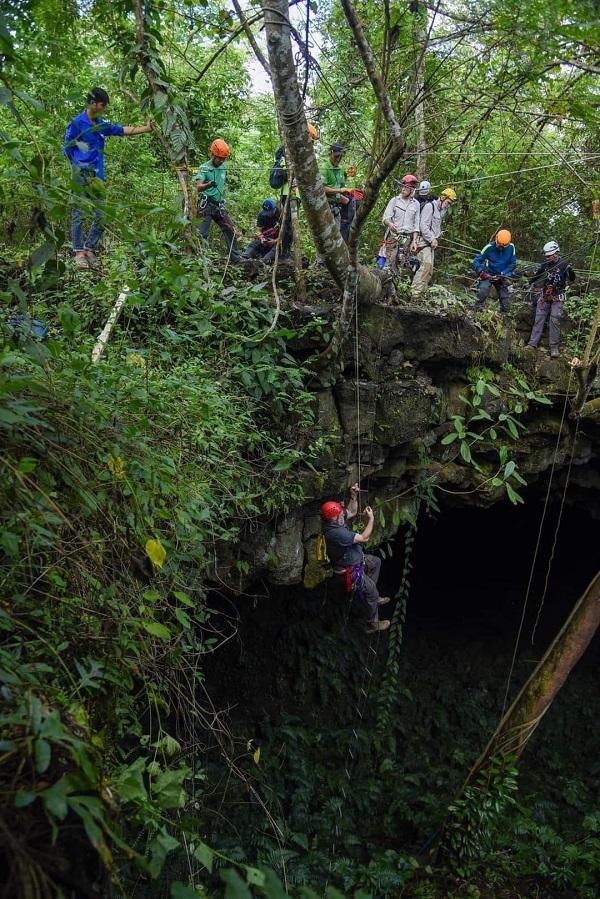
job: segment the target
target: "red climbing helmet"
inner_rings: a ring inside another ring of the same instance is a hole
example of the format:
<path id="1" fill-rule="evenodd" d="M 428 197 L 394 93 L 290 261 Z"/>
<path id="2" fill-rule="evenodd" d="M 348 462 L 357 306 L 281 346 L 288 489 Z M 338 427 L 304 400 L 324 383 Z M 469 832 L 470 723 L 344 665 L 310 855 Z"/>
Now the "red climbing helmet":
<path id="1" fill-rule="evenodd" d="M 321 519 L 325 522 L 331 521 L 338 517 L 343 511 L 343 507 L 339 502 L 333 501 L 326 501 L 321 507 Z"/>
<path id="2" fill-rule="evenodd" d="M 418 182 L 417 178 L 411 174 L 407 174 L 401 179 L 401 183 L 406 186 L 416 186 Z"/>

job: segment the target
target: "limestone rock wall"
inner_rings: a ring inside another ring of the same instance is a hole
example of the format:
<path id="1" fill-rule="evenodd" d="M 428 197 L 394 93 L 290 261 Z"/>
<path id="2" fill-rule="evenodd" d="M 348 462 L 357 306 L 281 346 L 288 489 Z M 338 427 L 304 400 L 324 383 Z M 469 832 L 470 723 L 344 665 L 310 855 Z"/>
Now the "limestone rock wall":
<path id="1" fill-rule="evenodd" d="M 467 504 L 489 506 L 505 498 L 504 489 L 479 489 L 488 472 L 480 472 L 458 456 L 456 446 L 443 446 L 440 441 L 452 428 L 451 416 L 464 414 L 463 397 L 475 375 L 473 370 L 485 368 L 495 374 L 498 386 L 521 372 L 532 389 L 549 395 L 553 405 L 529 405 L 523 418 L 525 429 L 510 451 L 526 481 L 544 491 L 550 468 L 555 464 L 554 488 L 560 492 L 570 467 L 569 501 L 590 503 L 600 517 L 600 415 L 577 422 L 569 418 L 564 396 L 575 388 L 567 359 L 553 360 L 543 353 L 529 354 L 522 349 L 532 321 L 529 304 L 517 309 L 508 331 L 492 316 L 485 326 L 473 314 L 460 311 L 374 305 L 361 312 L 357 380 L 354 344 L 349 339 L 339 374 L 315 377 L 313 386 L 318 430 L 327 440 L 329 450 L 316 460 L 315 471 L 300 472 L 306 495 L 303 507 L 264 525 L 242 542 L 239 555 L 249 563 L 251 577 L 261 576 L 276 585 L 304 583 L 309 589 L 328 574 L 326 567 L 314 556 L 320 527 L 318 509 L 326 498 L 344 498 L 349 484 L 358 479 L 359 461 L 363 499 L 379 509 L 374 545 L 393 535 L 414 502 L 414 486 L 420 478 L 429 478 L 440 504 Z M 486 395 L 482 404 L 493 419 L 502 414 L 507 401 L 502 391 L 500 397 Z M 313 314 L 323 317 L 323 308 L 295 310 L 300 324 L 305 324 Z M 230 580 L 231 560 L 223 559 L 220 577 Z M 294 347 L 295 352 L 316 348 L 312 337 L 309 344 Z"/>

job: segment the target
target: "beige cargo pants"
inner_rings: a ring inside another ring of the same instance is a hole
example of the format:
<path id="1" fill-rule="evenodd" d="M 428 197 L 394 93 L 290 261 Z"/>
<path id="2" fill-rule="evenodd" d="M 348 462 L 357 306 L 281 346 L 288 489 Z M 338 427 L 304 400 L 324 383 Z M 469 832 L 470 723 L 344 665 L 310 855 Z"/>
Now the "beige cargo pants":
<path id="1" fill-rule="evenodd" d="M 411 297 L 414 299 L 421 299 L 425 294 L 433 275 L 434 265 L 434 251 L 428 244 L 418 250 L 416 255 L 420 262 L 420 266 L 414 276 L 411 286 Z"/>

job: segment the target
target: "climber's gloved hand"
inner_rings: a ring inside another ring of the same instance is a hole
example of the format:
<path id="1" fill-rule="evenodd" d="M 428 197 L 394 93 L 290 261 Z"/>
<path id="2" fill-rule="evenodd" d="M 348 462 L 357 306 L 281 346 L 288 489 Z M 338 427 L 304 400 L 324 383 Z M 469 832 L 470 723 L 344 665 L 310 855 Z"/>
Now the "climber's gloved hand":
<path id="1" fill-rule="evenodd" d="M 275 154 L 275 161 L 277 165 L 285 155 L 285 151 L 284 147 L 279 147 Z"/>

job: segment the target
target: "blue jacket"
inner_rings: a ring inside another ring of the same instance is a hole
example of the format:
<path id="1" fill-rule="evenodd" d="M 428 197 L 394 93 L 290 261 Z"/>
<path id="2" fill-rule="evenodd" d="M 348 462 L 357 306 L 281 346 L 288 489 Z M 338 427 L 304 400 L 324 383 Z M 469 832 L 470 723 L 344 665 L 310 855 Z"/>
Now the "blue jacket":
<path id="1" fill-rule="evenodd" d="M 476 257 L 473 261 L 473 267 L 478 273 L 486 269 L 490 275 L 500 275 L 509 276 L 515 271 L 517 264 L 517 259 L 514 245 L 511 242 L 508 246 L 500 248 L 495 244 L 497 243 L 493 242 L 486 245 Z"/>
<path id="2" fill-rule="evenodd" d="M 97 178 L 104 180 L 104 148 L 105 138 L 109 136 L 124 136 L 124 127 L 99 118 L 91 124 L 86 109 L 68 123 L 64 140 L 64 154 L 71 164 L 76 168 L 93 170 Z"/>

